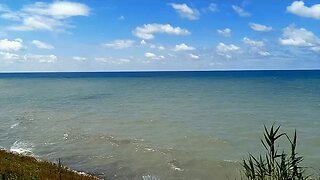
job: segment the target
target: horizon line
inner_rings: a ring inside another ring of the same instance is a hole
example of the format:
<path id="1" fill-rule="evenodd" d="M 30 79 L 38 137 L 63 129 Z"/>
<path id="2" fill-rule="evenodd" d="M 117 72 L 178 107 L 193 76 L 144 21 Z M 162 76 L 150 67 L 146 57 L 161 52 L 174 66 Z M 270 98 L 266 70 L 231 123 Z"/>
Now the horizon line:
<path id="1" fill-rule="evenodd" d="M 140 73 L 165 72 L 239 72 L 266 71 L 320 71 L 320 69 L 221 69 L 219 70 L 116 70 L 102 71 L 104 70 L 98 71 L 5 71 L 1 72 L 0 70 L 0 74 L 4 74 L 23 73 Z"/>

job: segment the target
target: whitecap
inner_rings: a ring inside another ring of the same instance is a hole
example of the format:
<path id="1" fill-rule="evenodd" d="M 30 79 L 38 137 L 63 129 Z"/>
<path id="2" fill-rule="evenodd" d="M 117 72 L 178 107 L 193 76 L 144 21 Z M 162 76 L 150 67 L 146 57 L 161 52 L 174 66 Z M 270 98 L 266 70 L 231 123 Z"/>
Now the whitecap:
<path id="1" fill-rule="evenodd" d="M 67 140 L 69 136 L 68 132 L 67 134 L 66 132 L 63 136 L 64 139 Z"/>
<path id="2" fill-rule="evenodd" d="M 238 161 L 234 160 L 223 160 L 224 162 L 231 163 L 238 163 Z"/>
<path id="3" fill-rule="evenodd" d="M 12 125 L 9 127 L 12 129 L 19 125 L 19 123 L 16 123 Z"/>
<path id="4" fill-rule="evenodd" d="M 32 148 L 33 150 L 33 145 L 30 143 L 20 141 L 16 141 L 11 147 L 10 150 L 11 152 L 24 155 L 33 155 Z"/>
<path id="5" fill-rule="evenodd" d="M 53 145 L 57 143 L 51 142 L 45 142 L 44 145 Z"/>
<path id="6" fill-rule="evenodd" d="M 149 152 L 156 152 L 156 150 L 151 148 L 145 148 L 143 149 Z"/>
<path id="7" fill-rule="evenodd" d="M 184 171 L 184 169 L 178 167 L 172 164 L 171 167 L 172 170 L 179 171 Z"/>
<path id="8" fill-rule="evenodd" d="M 183 171 L 185 170 L 179 167 L 178 166 L 179 162 L 178 161 L 174 159 L 174 160 L 171 161 L 167 164 L 169 164 L 171 169 L 177 171 Z"/>
<path id="9" fill-rule="evenodd" d="M 141 177 L 143 178 L 141 179 L 146 180 L 158 180 L 161 178 L 156 177 L 158 176 L 152 175 L 145 175 Z"/>

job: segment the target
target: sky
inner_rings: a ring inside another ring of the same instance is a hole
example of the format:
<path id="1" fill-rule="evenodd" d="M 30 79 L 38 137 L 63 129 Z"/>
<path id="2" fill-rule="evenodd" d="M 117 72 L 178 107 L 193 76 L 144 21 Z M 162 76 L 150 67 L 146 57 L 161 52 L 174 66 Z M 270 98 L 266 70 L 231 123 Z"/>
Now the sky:
<path id="1" fill-rule="evenodd" d="M 41 71 L 133 71 L 178 70 L 244 70 L 267 69 L 320 69 L 320 2 L 316 0 L 301 1 L 283 0 L 150 0 L 74 0 L 70 1 L 46 0 L 0 0 L 0 72 Z"/>

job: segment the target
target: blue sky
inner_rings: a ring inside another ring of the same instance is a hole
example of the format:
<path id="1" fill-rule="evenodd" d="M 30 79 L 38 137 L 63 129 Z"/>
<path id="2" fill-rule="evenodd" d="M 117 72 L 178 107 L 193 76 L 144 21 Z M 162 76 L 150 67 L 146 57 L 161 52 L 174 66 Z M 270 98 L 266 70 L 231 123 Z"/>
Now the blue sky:
<path id="1" fill-rule="evenodd" d="M 320 69 L 320 3 L 315 0 L 304 1 L 274 0 L 228 0 L 183 0 L 172 1 L 166 0 L 129 0 L 51 1 L 15 0 L 1 0 L 0 5 L 0 71 L 104 71 L 161 70 L 219 70 L 242 69 Z"/>

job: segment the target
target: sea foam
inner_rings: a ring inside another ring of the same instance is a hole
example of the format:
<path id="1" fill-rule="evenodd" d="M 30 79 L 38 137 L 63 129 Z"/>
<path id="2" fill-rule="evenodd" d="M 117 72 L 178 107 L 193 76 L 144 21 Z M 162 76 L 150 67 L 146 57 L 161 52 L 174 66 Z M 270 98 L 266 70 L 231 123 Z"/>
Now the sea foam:
<path id="1" fill-rule="evenodd" d="M 19 141 L 15 141 L 13 145 L 10 147 L 10 151 L 14 153 L 25 155 L 33 155 L 32 148 L 33 150 L 33 145 L 34 144 L 25 142 Z"/>
<path id="2" fill-rule="evenodd" d="M 19 125 L 19 123 L 16 123 L 12 125 L 9 127 L 12 129 Z"/>
<path id="3" fill-rule="evenodd" d="M 143 180 L 158 180 L 161 178 L 156 177 L 158 176 L 150 175 L 146 175 L 142 176 Z"/>

